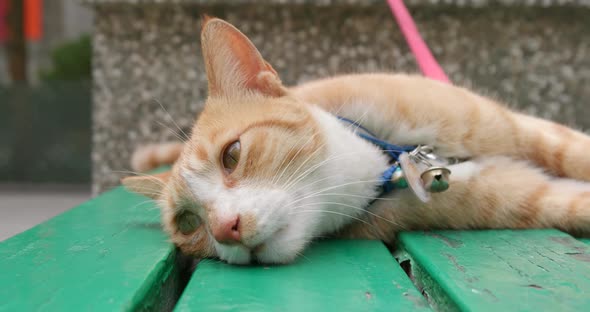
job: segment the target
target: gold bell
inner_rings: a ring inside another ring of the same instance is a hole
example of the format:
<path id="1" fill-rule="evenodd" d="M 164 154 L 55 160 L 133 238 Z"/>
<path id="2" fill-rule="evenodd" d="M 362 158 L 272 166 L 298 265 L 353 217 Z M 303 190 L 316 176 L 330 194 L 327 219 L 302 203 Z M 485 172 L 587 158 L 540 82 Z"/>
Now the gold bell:
<path id="1" fill-rule="evenodd" d="M 451 172 L 448 168 L 442 167 L 430 167 L 420 175 L 425 189 L 432 193 L 439 192 L 443 192 L 449 188 L 449 176 Z"/>

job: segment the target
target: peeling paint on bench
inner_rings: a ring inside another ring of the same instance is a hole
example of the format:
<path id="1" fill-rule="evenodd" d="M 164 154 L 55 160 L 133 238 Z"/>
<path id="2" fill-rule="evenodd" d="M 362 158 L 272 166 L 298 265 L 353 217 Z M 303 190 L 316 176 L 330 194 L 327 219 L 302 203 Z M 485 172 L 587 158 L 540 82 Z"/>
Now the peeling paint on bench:
<path id="1" fill-rule="evenodd" d="M 578 240 L 557 230 L 497 231 L 445 231 L 400 233 L 398 249 L 393 256 L 380 241 L 324 240 L 315 243 L 293 264 L 281 266 L 235 266 L 211 259 L 201 260 L 192 276 L 189 267 L 192 259 L 178 254 L 161 229 L 159 211 L 150 200 L 117 188 L 27 231 L 0 243 L 0 311 L 125 310 L 171 311 L 217 310 L 256 311 L 265 310 L 296 311 L 323 310 L 353 311 L 374 310 L 427 311 L 433 307 L 438 310 L 491 311 L 585 310 L 590 304 L 590 239 Z"/>
<path id="2" fill-rule="evenodd" d="M 202 261 L 198 266 L 175 311 L 379 311 L 417 311 L 430 310 L 426 301 L 416 289 L 384 245 L 378 241 L 344 241 L 334 240 L 315 243 L 309 250 L 293 264 L 282 266 L 234 266 L 211 260 Z"/>
<path id="3" fill-rule="evenodd" d="M 410 272 L 417 286 L 422 289 L 434 306 L 442 310 L 483 311 L 506 311 L 510 310 L 529 311 L 548 311 L 585 310 L 590 303 L 590 299 L 587 294 L 590 289 L 590 247 L 568 235 L 556 230 L 539 230 L 517 231 L 455 231 L 401 233 L 400 238 L 400 248 L 397 255 Z"/>

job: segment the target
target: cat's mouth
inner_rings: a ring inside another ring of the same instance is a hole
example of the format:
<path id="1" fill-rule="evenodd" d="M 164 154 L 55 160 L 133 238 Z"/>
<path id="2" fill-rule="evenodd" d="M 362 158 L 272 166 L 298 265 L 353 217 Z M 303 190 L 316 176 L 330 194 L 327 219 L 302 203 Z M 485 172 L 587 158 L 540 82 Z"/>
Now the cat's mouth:
<path id="1" fill-rule="evenodd" d="M 273 248 L 273 241 L 276 237 L 281 235 L 287 230 L 287 226 L 280 228 L 276 231 L 264 241 L 258 244 L 253 247 L 247 247 L 250 251 L 251 263 L 268 263 L 268 259 L 267 261 L 263 260 L 268 257 L 264 254 L 272 253 L 276 253 L 278 251 Z"/>
<path id="2" fill-rule="evenodd" d="M 286 226 L 279 229 L 270 235 L 258 240 L 252 241 L 246 241 L 234 242 L 230 244 L 219 243 L 218 256 L 229 263 L 234 264 L 258 264 L 281 263 L 286 263 L 282 259 L 285 255 L 280 241 L 282 241 L 281 237 L 284 235 L 288 227 Z"/>
<path id="3" fill-rule="evenodd" d="M 258 259 L 257 255 L 262 252 L 263 252 L 266 247 L 264 243 L 262 243 L 252 248 L 250 248 L 250 254 L 251 262 L 259 262 Z"/>
<path id="4" fill-rule="evenodd" d="M 263 241 L 252 246 L 250 246 L 247 244 L 243 244 L 243 246 L 250 250 L 251 255 L 255 257 L 258 253 L 264 252 L 267 247 L 266 244 L 267 241 L 272 240 L 275 236 L 279 235 L 286 230 L 286 227 L 282 227 L 277 230 L 271 235 Z"/>
<path id="5" fill-rule="evenodd" d="M 265 245 L 266 244 L 262 243 L 250 249 L 251 253 L 254 256 L 259 253 L 263 251 L 265 247 Z"/>

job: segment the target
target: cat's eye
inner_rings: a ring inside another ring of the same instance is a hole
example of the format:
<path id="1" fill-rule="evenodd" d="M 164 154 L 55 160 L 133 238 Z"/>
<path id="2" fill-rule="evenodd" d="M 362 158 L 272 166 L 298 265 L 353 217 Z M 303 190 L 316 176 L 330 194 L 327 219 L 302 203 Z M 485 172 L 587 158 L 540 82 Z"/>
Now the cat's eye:
<path id="1" fill-rule="evenodd" d="M 192 212 L 186 211 L 182 211 L 175 216 L 176 223 L 179 231 L 183 234 L 187 235 L 192 233 L 196 231 L 200 224 L 200 220 L 198 216 Z"/>
<path id="2" fill-rule="evenodd" d="M 224 170 L 229 174 L 233 172 L 237 166 L 239 161 L 241 149 L 240 143 L 239 139 L 226 146 L 222 153 L 221 162 Z"/>

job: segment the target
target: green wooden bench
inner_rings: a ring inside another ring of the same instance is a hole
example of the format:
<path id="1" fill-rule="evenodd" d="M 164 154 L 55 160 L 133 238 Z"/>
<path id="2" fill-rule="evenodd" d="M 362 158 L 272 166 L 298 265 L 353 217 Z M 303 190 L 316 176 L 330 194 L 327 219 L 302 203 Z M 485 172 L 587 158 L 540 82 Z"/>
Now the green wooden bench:
<path id="1" fill-rule="evenodd" d="M 586 310 L 590 305 L 590 246 L 588 241 L 578 240 L 557 230 L 446 232 L 414 232 L 401 234 L 398 247 L 393 254 L 379 241 L 323 241 L 313 244 L 295 264 L 284 266 L 233 266 L 207 259 L 198 263 L 177 253 L 160 229 L 158 209 L 144 198 L 117 188 L 25 232 L 0 243 L 0 311 L 111 311 L 115 310 L 238 311 L 415 311 L 438 310 L 491 311 Z"/>

